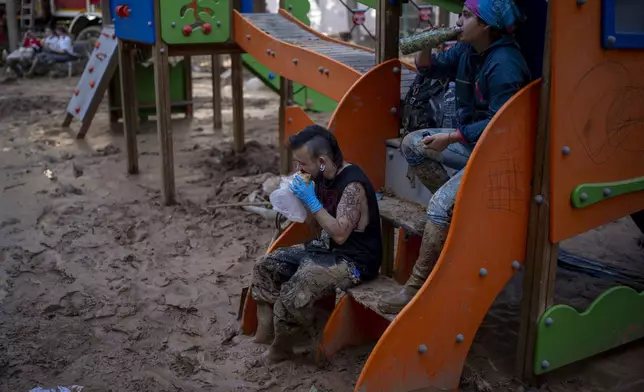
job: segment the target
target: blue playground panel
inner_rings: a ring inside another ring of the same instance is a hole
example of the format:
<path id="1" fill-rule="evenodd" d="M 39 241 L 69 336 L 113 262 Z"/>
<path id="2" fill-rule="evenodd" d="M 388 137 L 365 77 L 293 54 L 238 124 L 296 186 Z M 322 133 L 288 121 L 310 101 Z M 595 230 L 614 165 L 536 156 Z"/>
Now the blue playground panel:
<path id="1" fill-rule="evenodd" d="M 116 35 L 119 39 L 149 44 L 155 44 L 155 29 L 154 4 L 159 0 L 110 0 L 110 10 L 114 20 Z M 117 10 L 118 6 L 125 6 L 129 7 L 129 16 L 125 17 L 118 15 Z"/>
<path id="2" fill-rule="evenodd" d="M 242 13 L 250 13 L 254 12 L 253 1 L 254 0 L 241 0 L 241 4 L 240 11 Z"/>

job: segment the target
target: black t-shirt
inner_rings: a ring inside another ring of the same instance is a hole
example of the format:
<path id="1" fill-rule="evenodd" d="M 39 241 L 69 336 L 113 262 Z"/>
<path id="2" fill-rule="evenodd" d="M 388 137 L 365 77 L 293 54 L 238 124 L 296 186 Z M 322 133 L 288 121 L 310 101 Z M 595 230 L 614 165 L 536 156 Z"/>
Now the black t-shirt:
<path id="1" fill-rule="evenodd" d="M 361 280 L 370 280 L 377 277 L 381 262 L 382 254 L 382 241 L 379 210 L 375 191 L 371 183 L 361 168 L 355 165 L 348 165 L 331 181 L 326 180 L 321 183 L 316 183 L 316 193 L 324 208 L 329 214 L 335 218 L 338 204 L 347 185 L 353 182 L 358 182 L 364 187 L 367 200 L 369 215 L 369 222 L 363 232 L 353 231 L 345 242 L 340 245 L 330 239 L 330 250 L 355 264 L 361 275 Z"/>

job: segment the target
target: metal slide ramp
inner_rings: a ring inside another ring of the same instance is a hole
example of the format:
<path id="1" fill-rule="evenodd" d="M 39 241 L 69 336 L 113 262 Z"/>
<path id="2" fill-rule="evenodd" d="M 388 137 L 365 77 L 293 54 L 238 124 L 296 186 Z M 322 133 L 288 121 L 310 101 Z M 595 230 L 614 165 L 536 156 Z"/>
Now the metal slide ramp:
<path id="1" fill-rule="evenodd" d="M 297 82 L 324 93 L 328 96 L 339 101 L 358 78 L 375 66 L 375 54 L 368 50 L 326 37 L 304 25 L 282 10 L 278 13 L 235 14 L 235 40 L 241 47 L 277 73 Z M 416 73 L 403 67 L 401 78 L 401 98 L 404 97 Z"/>

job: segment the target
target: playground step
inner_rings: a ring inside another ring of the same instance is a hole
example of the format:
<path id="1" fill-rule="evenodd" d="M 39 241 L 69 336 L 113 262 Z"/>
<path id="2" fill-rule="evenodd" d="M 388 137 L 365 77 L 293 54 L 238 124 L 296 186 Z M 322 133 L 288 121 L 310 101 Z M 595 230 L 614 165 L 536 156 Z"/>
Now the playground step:
<path id="1" fill-rule="evenodd" d="M 426 221 L 426 211 L 425 206 L 409 201 L 394 197 L 383 196 L 378 202 L 381 219 L 388 221 L 396 228 L 402 228 L 410 235 L 422 236 L 423 234 Z"/>
<path id="2" fill-rule="evenodd" d="M 348 290 L 347 292 L 356 302 L 378 314 L 382 317 L 390 322 L 395 319 L 396 315 L 386 314 L 383 313 L 378 310 L 377 305 L 380 298 L 384 296 L 390 295 L 400 289 L 401 287 L 398 283 L 391 278 L 379 274 L 379 277 L 371 281 L 363 283 L 355 287 Z"/>

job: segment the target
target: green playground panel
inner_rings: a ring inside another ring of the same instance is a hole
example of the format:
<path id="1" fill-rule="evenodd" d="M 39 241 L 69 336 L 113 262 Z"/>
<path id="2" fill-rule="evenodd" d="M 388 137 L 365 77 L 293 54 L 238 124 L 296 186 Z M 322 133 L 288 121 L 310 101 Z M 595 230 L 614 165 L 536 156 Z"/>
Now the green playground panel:
<path id="1" fill-rule="evenodd" d="M 167 45 L 216 43 L 227 42 L 230 38 L 231 15 L 230 10 L 230 2 L 226 0 L 165 0 L 160 3 L 160 18 L 162 39 Z"/>
<path id="2" fill-rule="evenodd" d="M 154 68 L 153 66 L 144 67 L 143 65 L 136 63 L 135 70 L 136 92 L 139 105 L 152 105 L 153 107 L 139 109 L 139 114 L 143 116 L 155 115 L 156 111 L 156 100 L 155 91 Z M 189 99 L 186 95 L 185 80 L 185 69 L 183 59 L 174 66 L 170 66 L 169 74 L 170 84 L 170 98 L 173 103 L 172 108 L 172 112 L 185 112 L 185 104 L 179 105 L 173 104 L 176 102 L 184 102 Z M 116 106 L 121 107 L 120 76 L 120 71 L 118 68 L 115 74 L 116 82 L 115 94 L 116 98 Z"/>
<path id="3" fill-rule="evenodd" d="M 571 195 L 571 202 L 574 208 L 583 208 L 607 199 L 617 196 L 644 190 L 644 177 L 637 178 L 614 182 L 601 183 L 581 184 L 574 189 Z"/>
<path id="4" fill-rule="evenodd" d="M 539 375 L 595 355 L 608 350 L 644 337 L 644 292 L 638 293 L 629 287 L 619 286 L 607 290 L 594 300 L 587 310 L 580 314 L 572 307 L 565 305 L 556 305 L 550 308 L 543 314 L 538 323 L 535 351 L 534 373 Z"/>

